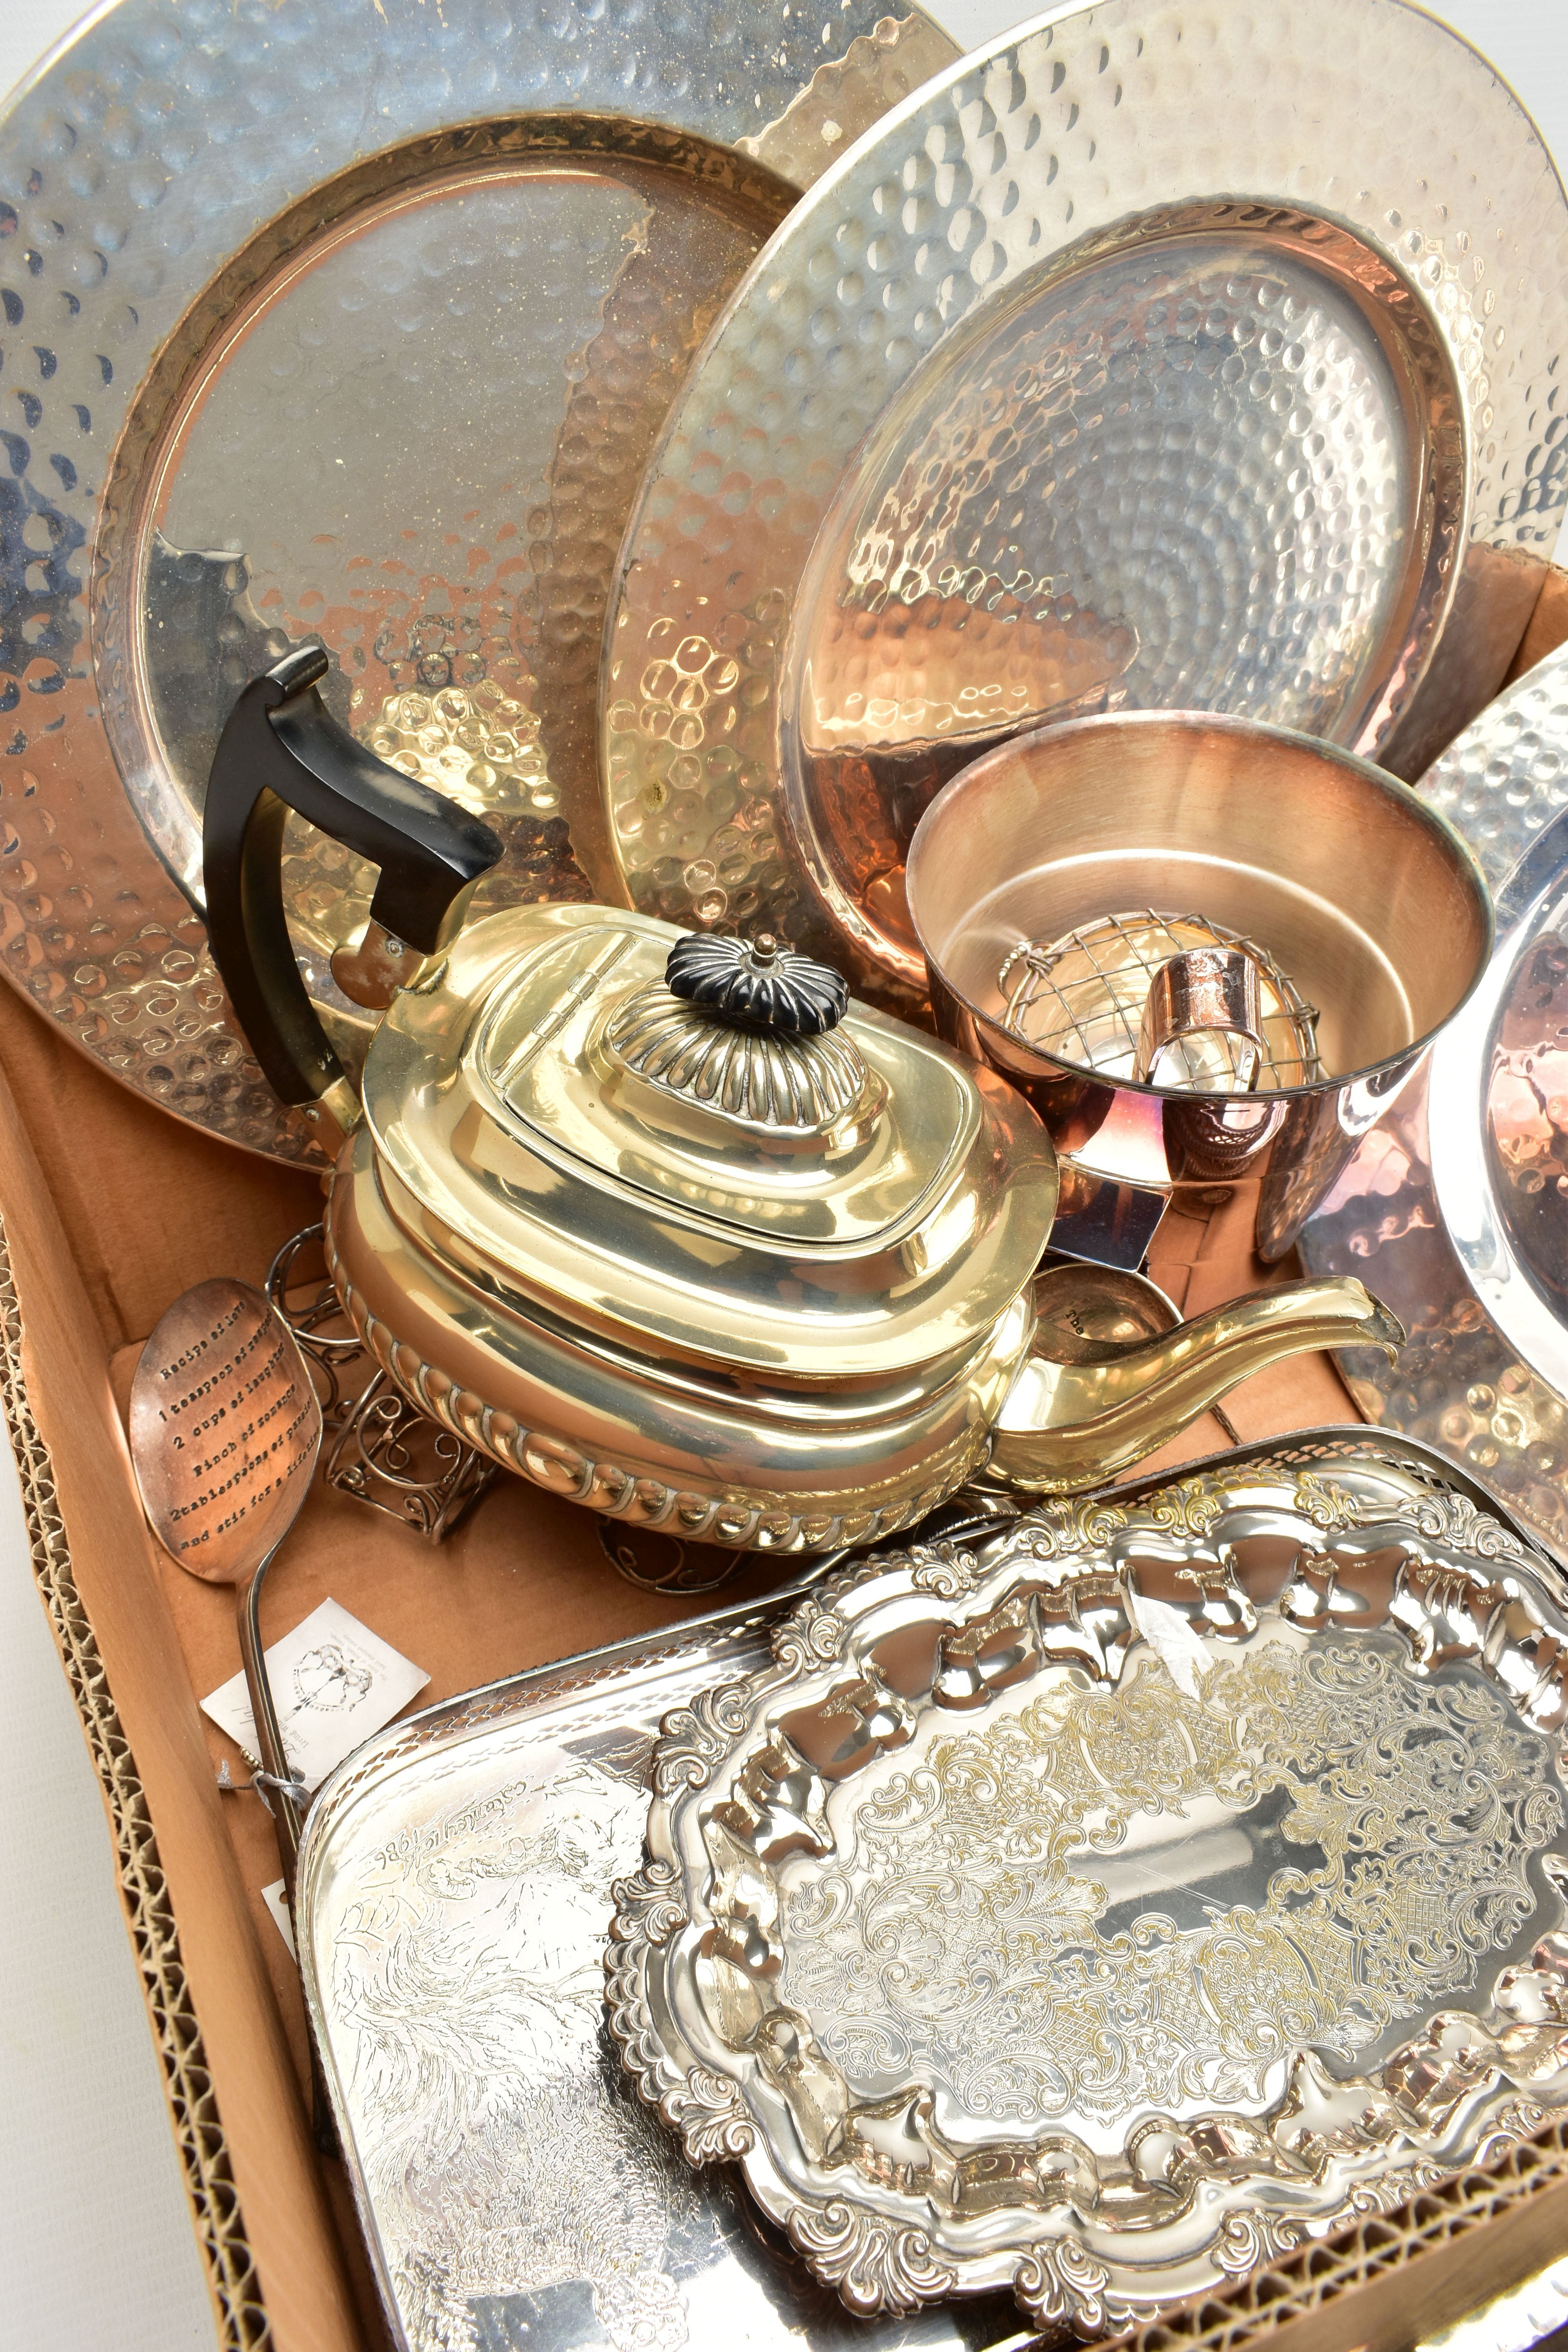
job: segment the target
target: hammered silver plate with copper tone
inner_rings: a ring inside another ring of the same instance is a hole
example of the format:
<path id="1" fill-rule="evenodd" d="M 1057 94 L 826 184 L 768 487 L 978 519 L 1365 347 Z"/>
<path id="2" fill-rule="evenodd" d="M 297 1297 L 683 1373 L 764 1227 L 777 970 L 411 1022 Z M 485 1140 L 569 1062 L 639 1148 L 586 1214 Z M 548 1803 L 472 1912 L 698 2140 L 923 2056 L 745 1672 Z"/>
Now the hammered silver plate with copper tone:
<path id="1" fill-rule="evenodd" d="M 1568 208 L 1531 121 L 1473 49 L 1397 0 L 1111 0 L 1046 18 L 939 75 L 822 178 L 738 289 L 678 400 L 637 504 L 607 634 L 600 726 L 615 853 L 637 905 L 680 922 L 733 929 L 763 917 L 802 946 L 848 954 L 861 991 L 918 999 L 925 978 L 903 898 L 903 856 L 922 808 L 960 761 L 1018 728 L 1109 705 L 1209 709 L 1288 724 L 1415 776 L 1495 690 L 1524 626 L 1568 497 L 1560 375 L 1568 333 Z"/>
<path id="2" fill-rule="evenodd" d="M 852 2309 L 869 2315 L 1009 2286 L 1032 2320 L 1095 2334 L 1147 2319 L 1363 2213 L 1396 2205 L 1568 2104 L 1568 1839 L 1561 1738 L 1568 1715 L 1568 1595 L 1559 1576 L 1500 1519 L 1371 1452 L 1307 1467 L 1231 1460 L 1155 1491 L 1032 1510 L 978 1551 L 939 1542 L 847 1570 L 804 1598 L 772 1634 L 773 1661 L 668 1717 L 654 1760 L 646 1865 L 619 1887 L 608 1967 L 610 2027 L 638 2090 L 695 2161 L 734 2160 L 763 2211 Z"/>
<path id="3" fill-rule="evenodd" d="M 1367 1137 L 1299 1244 L 1303 1265 L 1313 1274 L 1355 1273 L 1404 1320 L 1410 1337 L 1394 1364 L 1355 1349 L 1340 1360 L 1359 1404 L 1371 1419 L 1432 1443 L 1489 1482 L 1568 1558 L 1568 807 L 1552 815 L 1558 745 L 1568 741 L 1537 715 L 1552 695 L 1552 657 L 1499 700 L 1436 771 L 1449 789 L 1448 815 L 1487 835 L 1530 845 L 1497 892 L 1497 949 L 1475 997 L 1435 1047 L 1426 1080 L 1406 1091 Z"/>
<path id="4" fill-rule="evenodd" d="M 809 15 L 779 0 L 123 0 L 93 15 L 14 97 L 0 121 L 0 952 L 5 975 L 116 1076 L 195 1125 L 284 1159 L 311 1151 L 250 1060 L 206 951 L 200 871 L 201 800 L 218 730 L 241 683 L 308 638 L 326 644 L 336 712 L 383 756 L 487 816 L 507 845 L 481 903 L 591 896 L 611 886 L 592 709 L 609 577 L 636 485 L 672 394 L 731 286 L 820 166 L 954 50 L 918 9 L 853 0 Z M 286 847 L 286 901 L 310 988 L 353 1067 L 372 1021 L 333 981 L 330 960 L 363 929 L 370 871 L 295 820 Z"/>
<path id="5" fill-rule="evenodd" d="M 1537 836 L 1498 895 L 1498 946 L 1479 990 L 1436 1042 L 1431 1062 L 1429 1124 L 1435 1190 L 1443 1224 L 1477 1296 L 1510 1347 L 1561 1394 L 1568 1398 L 1568 809 Z"/>
<path id="6" fill-rule="evenodd" d="M 1530 669 L 1489 705 L 1421 778 L 1415 789 L 1468 840 L 1495 895 L 1542 831 L 1568 808 L 1568 644 L 1564 644 Z"/>

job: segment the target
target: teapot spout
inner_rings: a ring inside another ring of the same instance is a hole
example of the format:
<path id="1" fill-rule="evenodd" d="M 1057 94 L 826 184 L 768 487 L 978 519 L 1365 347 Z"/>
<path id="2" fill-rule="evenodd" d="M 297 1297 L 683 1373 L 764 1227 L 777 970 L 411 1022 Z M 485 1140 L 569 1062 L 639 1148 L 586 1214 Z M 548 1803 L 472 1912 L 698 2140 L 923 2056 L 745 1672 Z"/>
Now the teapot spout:
<path id="1" fill-rule="evenodd" d="M 1062 1363 L 1037 1353 L 1024 1365 L 997 1421 L 983 1482 L 1042 1493 L 1068 1493 L 1111 1479 L 1180 1433 L 1242 1380 L 1294 1353 L 1326 1348 L 1378 1347 L 1395 1357 L 1406 1336 L 1401 1323 L 1353 1277 L 1336 1277 L 1276 1286 L 1239 1298 L 1153 1339 L 1133 1343 L 1093 1363 Z"/>

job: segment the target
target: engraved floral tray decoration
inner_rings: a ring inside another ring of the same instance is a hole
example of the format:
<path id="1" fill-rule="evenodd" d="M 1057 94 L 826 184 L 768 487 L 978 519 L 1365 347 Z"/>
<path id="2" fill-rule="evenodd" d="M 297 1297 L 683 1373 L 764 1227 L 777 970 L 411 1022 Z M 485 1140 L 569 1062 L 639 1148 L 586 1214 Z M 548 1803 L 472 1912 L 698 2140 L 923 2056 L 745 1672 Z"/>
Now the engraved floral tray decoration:
<path id="1" fill-rule="evenodd" d="M 818 2275 L 863 2314 L 1009 2285 L 1031 2316 L 1092 2333 L 1147 2316 L 1468 2165 L 1568 2102 L 1568 1856 L 1560 1740 L 1568 1711 L 1568 1595 L 1546 1561 L 1466 1497 L 1355 1455 L 1321 1471 L 1232 1464 L 1122 1507 L 1097 1500 L 1030 1512 L 979 1558 L 952 1544 L 917 1549 L 822 1585 L 774 1630 L 773 1664 L 669 1715 L 656 1759 L 645 1867 L 619 1884 L 607 1964 L 609 2025 L 636 2085 L 698 2164 L 730 2158 Z"/>

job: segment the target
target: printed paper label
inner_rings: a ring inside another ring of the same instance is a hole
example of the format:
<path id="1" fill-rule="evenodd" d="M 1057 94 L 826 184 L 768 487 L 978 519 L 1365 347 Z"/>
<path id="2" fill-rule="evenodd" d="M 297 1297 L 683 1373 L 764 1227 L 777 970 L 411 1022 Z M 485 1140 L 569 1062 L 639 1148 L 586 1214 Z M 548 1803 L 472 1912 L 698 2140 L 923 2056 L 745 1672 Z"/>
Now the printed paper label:
<path id="1" fill-rule="evenodd" d="M 428 1675 L 404 1657 L 334 1601 L 329 1598 L 299 1625 L 266 1650 L 265 1657 L 287 1758 L 311 1793 L 339 1762 L 395 1717 L 429 1682 Z M 243 1671 L 200 1702 L 205 1712 L 238 1743 L 254 1765 L 258 1760 L 256 1736 Z"/>

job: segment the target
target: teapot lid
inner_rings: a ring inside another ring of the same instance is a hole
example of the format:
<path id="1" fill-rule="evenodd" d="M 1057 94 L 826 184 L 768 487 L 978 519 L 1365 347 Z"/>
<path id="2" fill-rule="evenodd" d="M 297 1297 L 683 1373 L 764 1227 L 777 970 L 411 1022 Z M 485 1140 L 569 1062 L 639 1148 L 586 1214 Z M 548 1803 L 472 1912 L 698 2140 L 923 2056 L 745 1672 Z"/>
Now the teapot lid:
<path id="1" fill-rule="evenodd" d="M 803 1380 L 879 1374 L 972 1347 L 1032 1274 L 1054 1213 L 1058 1171 L 1048 1135 L 1020 1096 L 931 1038 L 856 1003 L 839 975 L 775 940 L 684 935 L 649 918 L 596 906 L 515 908 L 468 927 L 433 978 L 398 996 L 369 1048 L 363 1098 L 387 1204 L 481 1292 L 488 1284 L 568 1325 L 611 1329 L 656 1350 Z"/>

